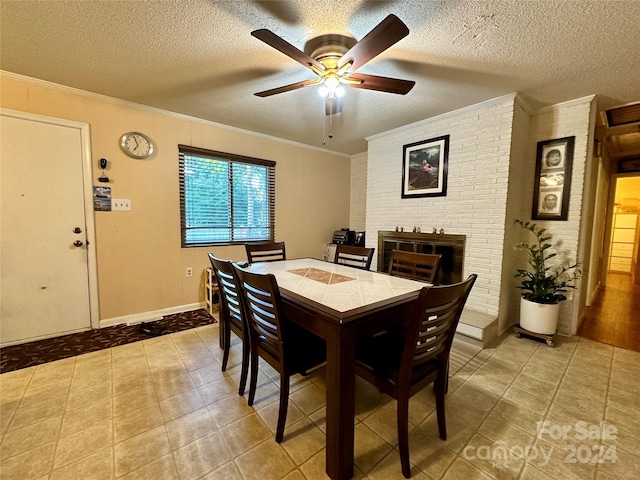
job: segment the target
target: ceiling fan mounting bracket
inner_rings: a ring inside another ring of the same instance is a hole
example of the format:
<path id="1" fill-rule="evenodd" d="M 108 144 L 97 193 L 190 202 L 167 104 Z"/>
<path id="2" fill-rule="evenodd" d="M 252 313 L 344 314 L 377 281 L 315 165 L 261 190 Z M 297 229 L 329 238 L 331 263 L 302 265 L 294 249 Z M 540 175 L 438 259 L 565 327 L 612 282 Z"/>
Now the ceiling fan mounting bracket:
<path id="1" fill-rule="evenodd" d="M 307 41 L 304 48 L 304 52 L 312 58 L 324 64 L 323 60 L 327 59 L 340 58 L 358 42 L 353 37 L 337 34 L 327 34 L 325 35 L 321 35 Z"/>

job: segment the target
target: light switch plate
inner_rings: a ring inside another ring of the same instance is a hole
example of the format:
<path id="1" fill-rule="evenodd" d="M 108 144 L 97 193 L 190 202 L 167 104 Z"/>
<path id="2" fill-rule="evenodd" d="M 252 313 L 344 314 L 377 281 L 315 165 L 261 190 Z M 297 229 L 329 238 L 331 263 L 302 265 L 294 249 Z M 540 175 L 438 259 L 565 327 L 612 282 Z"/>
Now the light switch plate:
<path id="1" fill-rule="evenodd" d="M 112 198 L 112 210 L 129 211 L 131 210 L 131 200 L 129 199 L 118 199 Z"/>

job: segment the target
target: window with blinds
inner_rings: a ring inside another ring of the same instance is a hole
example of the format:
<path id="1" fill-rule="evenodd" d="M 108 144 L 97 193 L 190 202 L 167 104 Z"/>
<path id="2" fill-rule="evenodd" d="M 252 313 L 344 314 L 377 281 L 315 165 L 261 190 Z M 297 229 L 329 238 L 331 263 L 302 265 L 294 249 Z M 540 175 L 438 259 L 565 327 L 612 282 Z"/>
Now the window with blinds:
<path id="1" fill-rule="evenodd" d="M 179 144 L 180 203 L 181 209 L 181 235 L 183 247 L 205 246 L 219 244 L 245 243 L 251 241 L 274 240 L 275 212 L 275 162 L 197 148 Z"/>

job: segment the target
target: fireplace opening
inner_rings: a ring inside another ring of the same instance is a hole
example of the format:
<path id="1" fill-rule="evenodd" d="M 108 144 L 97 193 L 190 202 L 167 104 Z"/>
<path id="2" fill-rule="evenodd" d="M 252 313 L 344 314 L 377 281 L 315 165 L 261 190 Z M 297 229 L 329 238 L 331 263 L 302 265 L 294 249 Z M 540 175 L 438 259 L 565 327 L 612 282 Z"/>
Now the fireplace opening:
<path id="1" fill-rule="evenodd" d="M 464 256 L 465 235 L 460 235 L 383 231 L 378 231 L 378 254 L 377 271 L 388 272 L 390 257 L 393 249 L 421 253 L 442 255 L 435 282 L 437 284 L 450 284 L 462 281 Z"/>

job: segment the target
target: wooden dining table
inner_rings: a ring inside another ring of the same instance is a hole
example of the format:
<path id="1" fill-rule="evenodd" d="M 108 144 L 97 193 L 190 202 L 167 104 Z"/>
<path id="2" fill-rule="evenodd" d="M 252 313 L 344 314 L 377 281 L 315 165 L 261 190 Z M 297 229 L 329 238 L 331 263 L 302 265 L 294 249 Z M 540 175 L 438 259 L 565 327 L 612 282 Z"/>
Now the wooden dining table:
<path id="1" fill-rule="evenodd" d="M 355 344 L 358 339 L 384 330 L 395 324 L 406 320 L 420 291 L 426 283 L 309 258 L 302 259 L 255 263 L 246 267 L 254 273 L 272 273 L 276 278 L 283 301 L 286 316 L 292 321 L 325 339 L 327 343 L 326 387 L 326 473 L 332 480 L 345 480 L 353 477 L 354 467 L 355 372 Z"/>

